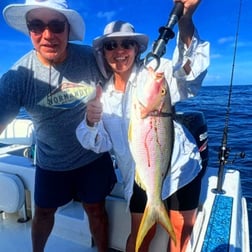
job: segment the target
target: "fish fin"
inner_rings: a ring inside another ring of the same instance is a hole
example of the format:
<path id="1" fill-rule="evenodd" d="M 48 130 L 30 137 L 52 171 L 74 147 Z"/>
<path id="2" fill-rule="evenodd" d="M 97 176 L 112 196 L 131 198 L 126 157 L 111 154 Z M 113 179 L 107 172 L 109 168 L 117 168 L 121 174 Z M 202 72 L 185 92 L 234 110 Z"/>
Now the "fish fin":
<path id="1" fill-rule="evenodd" d="M 164 204 L 163 203 L 158 207 L 157 212 L 158 210 L 158 223 L 164 228 L 176 245 L 176 238 L 173 227 L 171 223 L 170 219 L 168 215 L 167 210 Z"/>
<path id="2" fill-rule="evenodd" d="M 141 178 L 140 177 L 138 171 L 137 173 L 138 169 L 136 167 L 135 172 L 135 181 L 139 187 L 145 191 L 146 191 L 146 188 L 142 182 Z"/>
<path id="3" fill-rule="evenodd" d="M 128 128 L 128 136 L 129 144 L 131 142 L 132 138 L 132 125 L 131 120 L 130 120 Z"/>
<path id="4" fill-rule="evenodd" d="M 139 228 L 137 236 L 136 241 L 135 251 L 138 252 L 139 249 L 144 239 L 148 232 L 155 223 L 156 223 L 155 218 L 155 214 L 152 207 L 150 207 L 147 205 L 144 212 Z"/>

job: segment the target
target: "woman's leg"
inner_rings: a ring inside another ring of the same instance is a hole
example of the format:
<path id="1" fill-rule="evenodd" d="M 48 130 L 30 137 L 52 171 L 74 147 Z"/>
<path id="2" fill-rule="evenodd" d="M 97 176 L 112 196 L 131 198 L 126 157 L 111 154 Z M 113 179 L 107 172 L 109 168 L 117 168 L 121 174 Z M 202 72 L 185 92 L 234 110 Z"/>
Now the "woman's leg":
<path id="1" fill-rule="evenodd" d="M 193 209 L 193 210 L 180 211 L 176 210 L 170 210 L 169 213 L 170 218 L 173 225 L 174 231 L 176 235 L 176 246 L 175 244 L 171 239 L 168 246 L 167 252 L 184 252 L 186 249 L 189 239 L 190 241 L 190 236 L 195 222 L 197 213 L 197 209 Z"/>
<path id="2" fill-rule="evenodd" d="M 143 214 L 141 213 L 131 213 L 131 232 L 127 240 L 126 248 L 126 252 L 135 252 L 136 240 L 138 231 Z M 139 252 L 148 252 L 149 250 L 149 246 L 155 234 L 156 229 L 156 225 L 154 225 L 145 237 L 140 247 Z"/>

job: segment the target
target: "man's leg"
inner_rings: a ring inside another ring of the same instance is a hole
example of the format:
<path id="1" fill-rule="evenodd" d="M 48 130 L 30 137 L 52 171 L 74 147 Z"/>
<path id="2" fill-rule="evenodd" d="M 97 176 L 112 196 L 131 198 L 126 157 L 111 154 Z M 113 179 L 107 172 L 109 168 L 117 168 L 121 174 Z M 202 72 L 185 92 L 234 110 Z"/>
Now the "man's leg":
<path id="1" fill-rule="evenodd" d="M 108 252 L 108 218 L 107 213 L 105 207 L 105 199 L 109 194 L 113 188 L 116 181 L 116 176 L 114 170 L 113 163 L 109 153 L 105 153 L 105 154 L 91 163 L 80 169 L 77 175 L 76 182 L 78 186 L 78 195 L 83 203 L 83 207 L 86 212 L 89 219 L 89 224 L 92 236 L 99 252 Z"/>
<path id="2" fill-rule="evenodd" d="M 85 210 L 88 216 L 91 233 L 93 237 L 95 245 L 97 246 L 98 252 L 107 252 L 108 250 L 108 218 L 107 213 L 105 207 L 105 201 L 98 203 L 86 204 L 88 203 L 83 203 L 84 210 Z"/>
<path id="3" fill-rule="evenodd" d="M 40 208 L 36 206 L 35 209 L 35 213 L 32 222 L 32 242 L 33 252 L 43 252 L 48 238 L 52 230 L 54 223 L 54 215 L 57 209 L 58 208 Z"/>

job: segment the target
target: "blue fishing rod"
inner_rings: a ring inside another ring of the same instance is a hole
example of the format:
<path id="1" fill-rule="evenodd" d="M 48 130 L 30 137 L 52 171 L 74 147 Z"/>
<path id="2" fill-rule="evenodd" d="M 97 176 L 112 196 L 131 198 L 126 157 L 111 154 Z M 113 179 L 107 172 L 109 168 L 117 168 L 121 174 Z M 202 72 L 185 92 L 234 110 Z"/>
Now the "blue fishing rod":
<path id="1" fill-rule="evenodd" d="M 229 89 L 229 93 L 227 107 L 225 122 L 223 133 L 221 147 L 220 145 L 218 157 L 219 161 L 219 168 L 218 173 L 217 188 L 212 190 L 214 191 L 213 192 L 221 194 L 225 193 L 225 192 L 222 188 L 223 183 L 224 169 L 225 165 L 228 163 L 228 159 L 230 151 L 230 148 L 227 147 L 228 130 L 229 126 L 230 109 L 231 105 L 231 99 L 233 83 L 234 70 L 235 66 L 237 48 L 239 32 L 240 25 L 240 21 L 242 5 L 242 0 L 240 2 L 238 17 L 236 32 L 235 39 L 235 43 L 233 59 L 231 74 L 231 77 Z M 241 151 L 240 155 L 241 159 L 245 157 L 245 153 Z M 233 160 L 231 163 L 235 162 Z"/>
<path id="2" fill-rule="evenodd" d="M 158 38 L 154 43 L 153 45 L 152 52 L 148 53 L 145 58 L 144 63 L 145 67 L 151 60 L 155 60 L 156 62 L 156 66 L 154 70 L 155 70 L 159 67 L 160 63 L 160 59 L 166 52 L 166 45 L 170 39 L 174 38 L 175 35 L 173 31 L 174 26 L 175 26 L 183 14 L 183 10 L 184 8 L 183 3 L 179 2 L 176 2 L 170 14 L 166 25 L 159 28 L 159 32 L 160 34 Z"/>

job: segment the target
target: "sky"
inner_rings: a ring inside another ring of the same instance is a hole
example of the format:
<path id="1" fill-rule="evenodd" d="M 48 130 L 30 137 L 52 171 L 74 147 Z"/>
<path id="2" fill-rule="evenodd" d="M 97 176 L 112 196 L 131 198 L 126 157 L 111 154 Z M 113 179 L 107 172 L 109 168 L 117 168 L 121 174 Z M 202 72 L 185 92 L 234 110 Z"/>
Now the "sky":
<path id="1" fill-rule="evenodd" d="M 225 85 L 242 85 L 252 84 L 252 17 L 251 13 L 252 7 L 252 0 L 202 0 L 193 17 L 195 25 L 202 39 L 210 42 L 210 65 L 208 69 L 208 73 L 203 83 L 203 86 Z M 110 22 L 116 20 L 122 20 L 127 21 L 133 24 L 137 32 L 148 34 L 150 41 L 146 54 L 152 50 L 152 44 L 159 36 L 159 28 L 167 24 L 168 18 L 173 6 L 173 0 L 129 0 L 125 1 L 113 0 L 68 0 L 69 7 L 78 11 L 85 20 L 86 28 L 84 40 L 80 43 L 91 45 L 94 38 L 98 36 L 102 35 L 105 25 Z M 7 26 L 1 14 L 0 16 L 0 76 L 9 69 L 12 65 L 16 61 L 27 52 L 33 48 L 29 37 Z M 171 58 L 176 40 L 175 38 L 168 41 L 164 57 Z M 1 12 L 6 5 L 16 3 L 24 3 L 25 0 L 16 0 L 10 1 L 4 0 L 0 0 L 0 6 Z M 237 29 L 238 25 L 238 18 L 240 3 L 242 3 L 239 29 Z M 235 43 L 236 35 L 238 35 L 236 54 L 234 54 L 235 50 Z M 173 29 L 177 35 L 177 26 Z M 232 79 L 232 70 L 234 70 Z"/>

